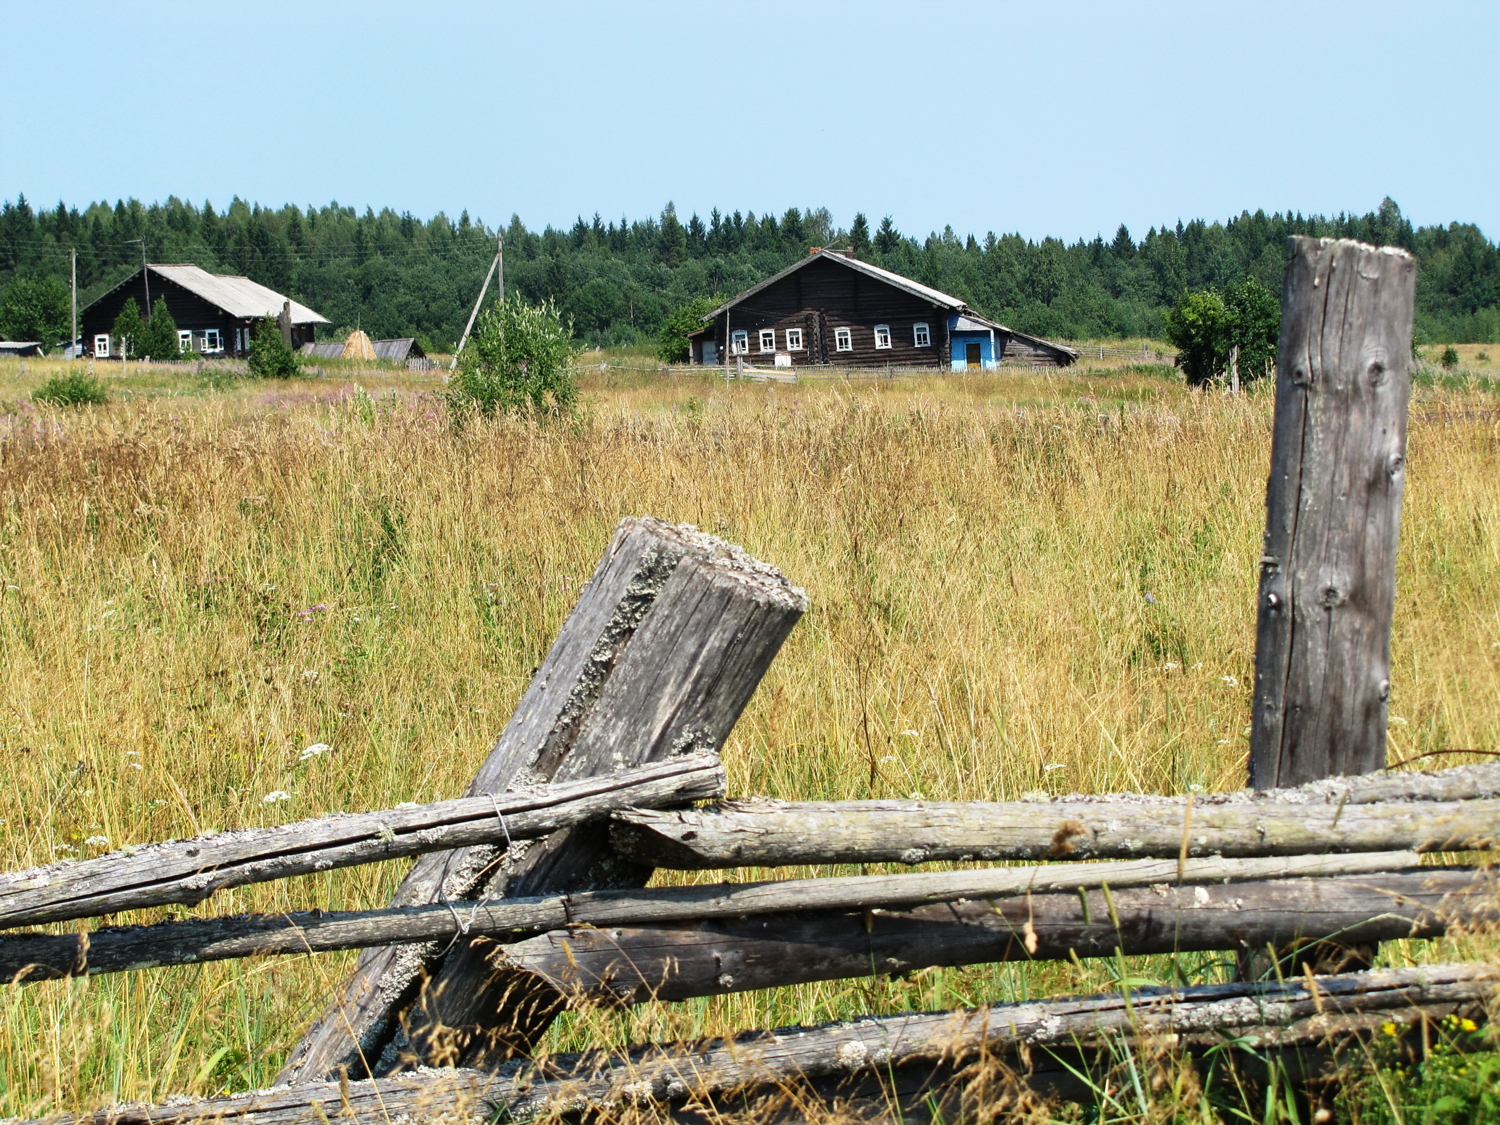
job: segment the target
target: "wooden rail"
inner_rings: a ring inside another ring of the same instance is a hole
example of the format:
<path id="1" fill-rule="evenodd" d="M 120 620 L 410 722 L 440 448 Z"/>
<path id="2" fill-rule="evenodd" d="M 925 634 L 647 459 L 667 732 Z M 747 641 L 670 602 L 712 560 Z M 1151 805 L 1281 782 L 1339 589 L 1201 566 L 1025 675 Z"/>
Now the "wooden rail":
<path id="1" fill-rule="evenodd" d="M 1500 831 L 1500 765 L 1471 767 L 1442 785 L 1437 775 L 1391 775 L 1377 787 L 1355 783 L 1223 798 L 1165 800 L 1129 796 L 1012 803 L 951 803 L 899 800 L 804 803 L 750 799 L 726 802 L 713 809 L 621 812 L 610 823 L 614 848 L 630 859 L 664 868 L 705 869 L 753 866 L 1015 860 L 1073 860 L 1159 856 L 1265 856 L 1410 849 L 1420 851 L 1475 850 L 1494 846 Z M 1411 777 L 1402 799 L 1366 803 L 1360 798 L 1372 790 L 1389 795 Z M 1428 800 L 1423 797 L 1440 786 L 1459 799 Z"/>
<path id="2" fill-rule="evenodd" d="M 1263 984 L 1240 983 L 1174 988 L 1142 988 L 1123 993 L 999 1004 L 956 1011 L 901 1014 L 817 1026 L 746 1032 L 730 1039 L 652 1045 L 625 1052 L 589 1052 L 495 1073 L 468 1069 L 432 1069 L 373 1080 L 324 1081 L 285 1086 L 234 1096 L 151 1106 L 116 1106 L 91 1114 L 48 1118 L 48 1125 L 180 1125 L 208 1121 L 262 1125 L 296 1125 L 325 1120 L 378 1125 L 398 1120 L 492 1121 L 629 1106 L 677 1106 L 691 1098 L 710 1103 L 729 1095 L 796 1087 L 809 1079 L 968 1059 L 983 1051 L 1002 1053 L 1098 1042 L 1108 1037 L 1176 1035 L 1185 1039 L 1249 1037 L 1266 1047 L 1316 1043 L 1348 1031 L 1431 1020 L 1484 1003 L 1500 982 L 1500 964 L 1474 963 L 1298 978 Z"/>
<path id="3" fill-rule="evenodd" d="M 716 755 L 699 754 L 578 781 L 362 814 L 339 814 L 270 828 L 242 830 L 155 844 L 94 858 L 0 875 L 0 928 L 32 925 L 170 904 L 197 904 L 220 889 L 479 844 L 506 846 L 510 841 L 531 840 L 572 826 L 607 819 L 610 813 L 634 804 L 654 806 L 712 798 L 723 793 L 724 775 Z"/>
<path id="4" fill-rule="evenodd" d="M 89 934 L 0 936 L 0 980 L 24 981 L 49 977 L 96 974 L 266 954 L 297 954 L 430 941 L 483 934 L 501 942 L 570 926 L 647 926 L 800 911 L 863 910 L 972 899 L 986 900 L 1103 887 L 1119 889 L 1175 882 L 1181 885 L 1332 875 L 1375 874 L 1416 865 L 1414 853 L 1371 854 L 1234 859 L 1148 860 L 1026 868 L 1008 868 L 659 888 L 648 891 L 585 891 L 562 895 L 351 912 L 325 912 L 172 922 L 151 926 L 121 927 Z M 641 971 L 653 973 L 656 965 L 643 962 Z"/>

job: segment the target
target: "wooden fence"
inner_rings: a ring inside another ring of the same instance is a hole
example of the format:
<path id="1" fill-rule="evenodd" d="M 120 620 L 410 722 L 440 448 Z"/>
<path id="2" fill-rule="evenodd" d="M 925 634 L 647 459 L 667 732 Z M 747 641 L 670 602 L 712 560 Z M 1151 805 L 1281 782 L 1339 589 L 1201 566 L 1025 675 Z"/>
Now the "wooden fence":
<path id="1" fill-rule="evenodd" d="M 156 845 L 0 876 L 1 973 L 12 983 L 230 958 L 362 949 L 357 968 L 293 1052 L 274 1090 L 167 1106 L 112 1108 L 89 1121 L 159 1123 L 242 1118 L 276 1123 L 513 1116 L 610 1108 L 718 1104 L 796 1085 L 841 1094 L 874 1075 L 930 1100 L 932 1075 L 947 1072 L 962 1097 L 964 1060 L 988 1052 L 1015 1064 L 1137 1036 L 1175 1035 L 1184 1050 L 1206 1049 L 1229 1036 L 1285 1051 L 1461 1013 L 1480 1014 L 1500 980 L 1500 963 L 1370 969 L 1374 944 L 1500 922 L 1496 879 L 1472 854 L 1494 848 L 1500 824 L 1500 763 L 1430 772 L 1383 772 L 1390 618 L 1404 438 L 1413 267 L 1400 252 L 1297 239 L 1287 299 L 1261 588 L 1252 772 L 1261 789 L 1174 798 L 1119 794 L 1009 803 L 724 801 L 718 751 L 808 600 L 773 567 L 699 531 L 646 518 L 625 520 L 464 798 Z M 896 1016 L 528 1062 L 547 1025 L 570 1004 L 678 999 L 957 965 L 1194 951 L 1234 951 L 1245 969 L 1242 981 Z M 76 933 L 15 932 L 16 928 L 206 899 L 222 887 L 416 856 L 390 906 L 372 910 L 197 918 Z M 958 869 L 644 888 L 653 871 L 938 862 Z"/>

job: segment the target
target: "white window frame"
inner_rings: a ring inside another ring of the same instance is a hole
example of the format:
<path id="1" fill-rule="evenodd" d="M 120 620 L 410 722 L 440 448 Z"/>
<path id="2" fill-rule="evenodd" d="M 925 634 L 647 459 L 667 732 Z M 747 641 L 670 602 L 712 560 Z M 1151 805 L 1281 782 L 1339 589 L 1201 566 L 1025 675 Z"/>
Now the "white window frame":
<path id="1" fill-rule="evenodd" d="M 204 340 L 204 353 L 223 351 L 223 343 L 220 330 L 216 329 L 208 329 L 203 332 Z"/>
<path id="2" fill-rule="evenodd" d="M 913 327 L 914 347 L 930 347 L 931 343 L 930 328 L 928 323 L 924 322 L 916 322 Z"/>
<path id="3" fill-rule="evenodd" d="M 111 350 L 111 339 L 109 335 L 105 334 L 100 334 L 95 336 L 94 341 L 94 354 L 96 358 L 105 359 L 110 358 Z"/>
<path id="4" fill-rule="evenodd" d="M 179 352 L 184 352 L 191 351 L 193 346 L 191 330 L 179 330 L 177 334 L 178 338 Z"/>
<path id="5" fill-rule="evenodd" d="M 731 334 L 730 355 L 737 355 L 747 354 L 749 350 L 748 343 L 748 330 L 734 330 Z"/>
<path id="6" fill-rule="evenodd" d="M 801 351 L 806 349 L 803 340 L 803 330 L 799 328 L 790 328 L 785 330 L 787 351 Z"/>
<path id="7" fill-rule="evenodd" d="M 773 329 L 763 329 L 759 331 L 759 351 L 763 354 L 770 354 L 776 352 L 776 331 Z"/>
<path id="8" fill-rule="evenodd" d="M 892 337 L 889 325 L 885 324 L 876 324 L 874 328 L 874 345 L 877 350 L 886 350 L 892 348 Z"/>
<path id="9" fill-rule="evenodd" d="M 835 329 L 835 350 L 838 352 L 853 352 L 852 333 L 851 328 L 847 327 L 839 327 Z"/>

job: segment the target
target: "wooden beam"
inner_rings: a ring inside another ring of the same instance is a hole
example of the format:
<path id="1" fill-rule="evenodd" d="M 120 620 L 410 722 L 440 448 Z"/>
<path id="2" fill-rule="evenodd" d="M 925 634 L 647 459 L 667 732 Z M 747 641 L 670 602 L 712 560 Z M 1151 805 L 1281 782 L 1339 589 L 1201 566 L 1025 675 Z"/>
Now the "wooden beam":
<path id="1" fill-rule="evenodd" d="M 541 975 L 576 1001 L 678 1000 L 819 981 L 904 973 L 935 966 L 1216 950 L 1237 951 L 1299 946 L 1326 938 L 1345 947 L 1374 941 L 1442 935 L 1450 924 L 1471 925 L 1495 920 L 1500 897 L 1493 873 L 1461 868 L 1435 867 L 1390 874 L 1189 886 L 1166 882 L 1152 886 L 957 902 L 898 910 L 777 914 L 672 926 L 560 930 L 496 949 L 496 961 Z"/>
<path id="2" fill-rule="evenodd" d="M 340 814 L 270 828 L 243 830 L 149 845 L 88 860 L 0 874 L 0 928 L 39 924 L 170 904 L 198 904 L 220 889 L 455 848 L 533 839 L 575 824 L 606 819 L 611 812 L 643 801 L 653 807 L 721 796 L 725 780 L 715 755 L 692 755 L 606 776 L 482 797 L 472 797 L 354 815 Z"/>
<path id="3" fill-rule="evenodd" d="M 1381 853 L 1350 856 L 1312 856 L 1258 859 L 1163 860 L 921 873 L 659 888 L 648 891 L 585 891 L 556 896 L 453 903 L 377 911 L 323 912 L 194 920 L 96 931 L 88 934 L 0 936 L 0 979 L 16 982 L 271 954 L 285 955 L 447 939 L 483 934 L 501 942 L 568 926 L 642 926 L 813 910 L 858 910 L 1104 887 L 1118 889 L 1173 881 L 1185 884 L 1384 872 L 1417 864 L 1413 853 Z"/>
<path id="4" fill-rule="evenodd" d="M 1410 849 L 1418 851 L 1476 850 L 1495 846 L 1500 835 L 1500 800 L 1315 805 L 1260 800 L 1229 804 L 1102 799 L 1076 802 L 948 803 L 889 800 L 813 803 L 730 801 L 712 809 L 673 811 L 628 810 L 617 814 L 609 829 L 616 850 L 633 861 L 676 870 L 802 865 L 1014 860 L 1076 860 L 1156 856 L 1266 856 Z"/>
<path id="5" fill-rule="evenodd" d="M 1318 1042 L 1384 1021 L 1405 1023 L 1486 1001 L 1500 980 L 1500 964 L 1435 965 L 1270 982 L 1134 989 L 1127 993 L 1001 1004 L 972 1009 L 872 1017 L 817 1026 L 746 1032 L 731 1039 L 653 1045 L 622 1052 L 598 1051 L 562 1057 L 500 1075 L 465 1069 L 433 1069 L 386 1079 L 281 1086 L 242 1095 L 157 1106 L 114 1106 L 96 1113 L 48 1118 L 49 1125 L 178 1125 L 206 1121 L 293 1125 L 324 1119 L 374 1124 L 403 1119 L 470 1122 L 572 1113 L 622 1106 L 669 1105 L 751 1091 L 794 1086 L 806 1080 L 968 1058 L 983 1050 L 998 1052 L 1073 1046 L 1119 1036 L 1244 1037 L 1276 1047 Z"/>
<path id="6" fill-rule="evenodd" d="M 1397 542 L 1403 488 L 1416 263 L 1408 252 L 1350 241 L 1293 236 L 1283 304 L 1265 536 L 1261 562 L 1249 781 L 1255 787 L 1285 786 L 1332 775 L 1368 773 L 1384 767 Z"/>
<path id="7" fill-rule="evenodd" d="M 805 595 L 777 571 L 727 543 L 692 529 L 645 518 L 625 520 L 472 786 L 470 793 L 500 790 L 517 779 L 568 781 L 645 763 L 689 750 L 717 752 L 779 647 L 807 606 Z M 294 1049 L 281 1080 L 305 1080 L 339 1071 L 383 1073 L 409 1048 L 408 1029 L 419 1034 L 435 1022 L 456 1030 L 487 1060 L 492 1029 L 525 1022 L 494 990 L 517 982 L 493 982 L 482 951 L 464 940 L 448 951 L 437 945 L 395 947 L 367 954 L 325 1015 Z M 494 848 L 474 848 L 418 860 L 392 905 L 425 905 L 447 899 L 543 895 L 585 886 L 642 886 L 650 871 L 613 858 L 603 829 L 568 829 L 499 858 Z M 417 1008 L 408 1012 L 422 981 L 432 982 Z M 537 1014 L 531 1028 L 545 1027 L 551 1015 Z M 540 1014 L 548 1007 L 545 998 L 528 1006 Z"/>

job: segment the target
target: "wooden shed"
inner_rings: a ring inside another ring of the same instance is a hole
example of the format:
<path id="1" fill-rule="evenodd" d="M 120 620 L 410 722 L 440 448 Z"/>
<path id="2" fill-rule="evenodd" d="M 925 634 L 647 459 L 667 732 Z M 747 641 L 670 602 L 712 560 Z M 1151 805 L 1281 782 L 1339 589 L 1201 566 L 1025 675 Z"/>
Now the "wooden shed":
<path id="1" fill-rule="evenodd" d="M 1037 365 L 1067 366 L 1080 356 L 1076 350 L 1017 332 L 971 311 L 964 301 L 887 270 L 858 260 L 852 253 L 815 248 L 806 257 L 742 293 L 704 317 L 704 327 L 690 334 L 690 363 L 713 366 L 742 361 L 767 366 L 826 364 L 868 367 L 897 366 L 955 370 L 990 369 L 1006 359 L 1021 359 Z"/>
<path id="2" fill-rule="evenodd" d="M 110 339 L 114 322 L 130 297 L 135 298 L 143 317 L 148 317 L 157 298 L 164 298 L 183 345 L 207 356 L 246 355 L 255 325 L 266 316 L 280 317 L 285 307 L 290 312 L 291 347 L 312 341 L 316 325 L 330 322 L 312 310 L 246 277 L 211 274 L 193 264 L 151 264 L 140 270 L 87 306 L 80 314 L 80 331 L 85 353 L 101 359 L 118 354 L 118 342 Z"/>

